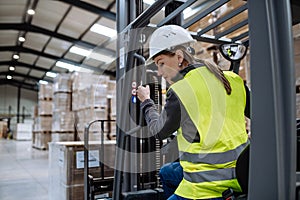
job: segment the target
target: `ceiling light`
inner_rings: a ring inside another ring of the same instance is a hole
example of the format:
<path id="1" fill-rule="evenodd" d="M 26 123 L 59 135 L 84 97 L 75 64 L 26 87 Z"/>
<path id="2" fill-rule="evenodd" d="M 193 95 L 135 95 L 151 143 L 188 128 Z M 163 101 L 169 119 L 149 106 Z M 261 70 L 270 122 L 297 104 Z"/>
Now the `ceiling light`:
<path id="1" fill-rule="evenodd" d="M 11 75 L 7 75 L 6 78 L 10 80 L 11 78 L 12 80 L 12 76 Z"/>
<path id="2" fill-rule="evenodd" d="M 35 13 L 36 12 L 32 9 L 28 9 L 27 12 L 29 15 L 34 15 Z"/>
<path id="3" fill-rule="evenodd" d="M 89 56 L 91 54 L 91 50 L 88 50 L 74 46 L 73 45 L 70 49 L 70 52 L 73 53 L 84 56 Z"/>
<path id="4" fill-rule="evenodd" d="M 67 69 L 72 72 L 73 71 L 78 71 L 81 69 L 79 68 L 81 67 L 77 66 L 67 63 L 59 61 L 57 61 L 56 64 L 57 67 L 59 67 Z"/>
<path id="5" fill-rule="evenodd" d="M 88 57 L 99 61 L 101 61 L 106 63 L 110 63 L 116 58 L 112 57 L 102 54 L 94 52 L 92 52 L 92 54 Z"/>
<path id="6" fill-rule="evenodd" d="M 48 84 L 48 82 L 43 80 L 39 80 L 39 83 L 42 84 Z"/>
<path id="7" fill-rule="evenodd" d="M 20 58 L 21 57 L 17 54 L 14 54 L 13 57 L 13 59 L 17 59 L 16 60 Z"/>
<path id="8" fill-rule="evenodd" d="M 107 27 L 99 24 L 94 24 L 90 29 L 91 31 L 99 34 L 104 35 L 111 38 L 115 36 L 117 33 L 117 31 L 113 29 Z"/>
<path id="9" fill-rule="evenodd" d="M 46 76 L 53 78 L 54 78 L 58 75 L 56 73 L 52 72 L 48 72 L 47 71 Z"/>
<path id="10" fill-rule="evenodd" d="M 143 0 L 144 3 L 150 5 L 151 5 L 156 1 L 152 0 Z"/>
<path id="11" fill-rule="evenodd" d="M 14 66 L 10 66 L 9 69 L 10 71 L 14 71 L 15 69 L 15 67 Z"/>
<path id="12" fill-rule="evenodd" d="M 93 70 L 92 70 L 84 68 L 80 68 L 80 70 L 78 70 L 78 71 L 86 73 L 91 73 L 91 74 L 95 71 Z"/>
<path id="13" fill-rule="evenodd" d="M 17 39 L 21 42 L 25 42 L 25 37 L 21 36 Z"/>

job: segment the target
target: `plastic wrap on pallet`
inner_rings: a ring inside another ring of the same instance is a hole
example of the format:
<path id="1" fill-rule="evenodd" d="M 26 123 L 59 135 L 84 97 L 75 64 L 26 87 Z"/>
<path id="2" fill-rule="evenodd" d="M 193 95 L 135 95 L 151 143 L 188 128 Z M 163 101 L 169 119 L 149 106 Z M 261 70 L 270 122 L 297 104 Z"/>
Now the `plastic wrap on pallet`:
<path id="1" fill-rule="evenodd" d="M 40 100 L 51 100 L 53 97 L 53 84 L 49 83 L 47 84 L 41 84 L 39 85 L 38 98 Z"/>
<path id="2" fill-rule="evenodd" d="M 53 93 L 55 94 L 57 92 L 71 92 L 72 87 L 72 83 L 71 74 L 67 73 L 62 73 L 58 74 L 54 79 L 53 88 Z"/>
<path id="3" fill-rule="evenodd" d="M 32 132 L 33 124 L 29 123 L 18 123 L 17 126 L 16 131 L 14 135 L 14 139 L 19 140 L 31 140 L 32 138 Z"/>
<path id="4" fill-rule="evenodd" d="M 85 113 L 83 109 L 82 109 L 80 110 L 79 110 L 75 112 L 74 111 L 74 115 L 78 120 L 77 119 L 75 123 L 76 125 L 76 130 L 79 131 L 84 131 L 85 121 Z"/>
<path id="5" fill-rule="evenodd" d="M 78 97 L 79 107 L 78 105 L 79 109 L 83 109 L 87 106 L 85 106 L 86 93 L 86 89 L 81 89 L 83 90 L 79 90 L 79 99 Z"/>
<path id="6" fill-rule="evenodd" d="M 58 93 L 54 93 L 53 106 L 53 112 L 58 111 L 71 111 L 71 93 L 65 92 L 62 92 Z"/>
<path id="7" fill-rule="evenodd" d="M 38 115 L 52 115 L 52 109 L 53 111 L 52 105 L 53 107 L 53 102 L 48 100 L 39 100 L 38 103 Z"/>
<path id="8" fill-rule="evenodd" d="M 84 103 L 86 108 L 92 107 L 101 108 L 107 107 L 107 85 L 97 85 L 95 84 L 90 86 L 85 89 L 86 91 L 85 93 L 86 95 L 84 99 L 85 99 L 85 103 Z"/>
<path id="9" fill-rule="evenodd" d="M 77 90 L 81 90 L 86 88 L 93 84 L 102 84 L 106 85 L 109 80 L 109 77 L 104 75 L 98 75 L 89 73 L 81 72 L 74 72 L 72 76 L 72 87 L 73 91 Z"/>
<path id="10" fill-rule="evenodd" d="M 84 108 L 85 115 L 84 113 L 85 119 L 84 117 L 83 123 L 86 124 L 92 121 L 97 120 L 107 120 L 107 109 L 105 108 L 86 108 L 85 110 Z M 100 123 L 96 123 L 90 127 L 90 130 L 93 131 L 101 130 L 101 127 Z"/>
<path id="11" fill-rule="evenodd" d="M 103 126 L 104 130 L 103 135 L 104 140 L 110 140 L 115 138 L 116 134 L 116 122 L 112 121 L 114 122 L 104 122 Z M 102 136 L 101 122 L 97 122 L 93 124 L 92 124 L 89 129 L 89 141 L 100 141 Z M 77 133 L 80 140 L 80 141 L 84 141 L 84 128 L 80 129 L 79 128 Z M 85 126 L 87 124 L 81 124 Z"/>
<path id="12" fill-rule="evenodd" d="M 76 140 L 75 139 L 74 132 L 52 132 L 51 137 L 51 141 L 54 142 L 72 141 Z"/>
<path id="13" fill-rule="evenodd" d="M 38 117 L 34 119 L 34 131 L 51 132 L 52 128 L 52 116 L 38 116 Z"/>
<path id="14" fill-rule="evenodd" d="M 108 114 L 110 115 L 110 119 L 115 120 L 116 118 L 116 95 L 110 95 L 108 99 L 110 109 L 110 113 Z"/>
<path id="15" fill-rule="evenodd" d="M 101 141 L 101 132 L 99 131 L 90 131 L 89 134 L 89 141 Z M 78 135 L 80 141 L 84 141 L 84 131 L 80 131 L 79 130 Z M 107 139 L 106 134 L 105 133 L 104 138 L 106 141 Z"/>
<path id="16" fill-rule="evenodd" d="M 65 199 L 77 199 L 84 200 L 83 196 L 84 190 L 83 186 L 84 184 L 84 147 L 83 142 L 50 142 L 49 145 L 49 188 L 50 200 Z M 105 163 L 104 171 L 105 177 L 112 177 L 113 175 L 114 158 L 115 152 L 115 142 L 106 142 L 104 148 L 104 165 Z M 89 171 L 92 176 L 96 177 L 100 177 L 99 154 L 100 142 L 90 144 L 89 153 Z"/>
<path id="17" fill-rule="evenodd" d="M 110 112 L 109 114 L 111 119 L 115 120 L 116 118 L 116 81 L 110 80 L 108 83 L 108 87 L 107 98 L 110 100 L 108 101 L 110 105 L 108 105 L 110 108 Z"/>
<path id="18" fill-rule="evenodd" d="M 58 111 L 54 111 L 52 117 L 52 131 L 55 132 L 70 132 L 74 131 L 74 122 L 75 124 L 74 114 L 72 111 L 66 112 Z"/>
<path id="19" fill-rule="evenodd" d="M 33 132 L 33 135 L 32 146 L 39 149 L 43 150 L 47 150 L 48 148 L 48 143 L 51 142 L 51 132 Z"/>
<path id="20" fill-rule="evenodd" d="M 73 91 L 72 94 L 72 111 L 77 111 L 81 109 L 80 102 L 79 103 L 80 97 L 79 90 L 75 90 L 77 91 Z"/>
<path id="21" fill-rule="evenodd" d="M 33 106 L 32 110 L 32 114 L 33 118 L 36 118 L 38 115 L 38 105 L 37 104 Z"/>

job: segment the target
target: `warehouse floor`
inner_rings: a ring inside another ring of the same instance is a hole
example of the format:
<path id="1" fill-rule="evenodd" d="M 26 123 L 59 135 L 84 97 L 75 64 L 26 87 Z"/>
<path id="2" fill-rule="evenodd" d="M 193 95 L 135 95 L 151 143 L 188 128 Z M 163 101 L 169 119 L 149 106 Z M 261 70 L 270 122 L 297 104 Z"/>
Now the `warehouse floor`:
<path id="1" fill-rule="evenodd" d="M 35 149 L 31 147 L 31 141 L 21 141 L 0 139 L 0 200 L 48 200 L 48 151 L 44 151 Z"/>

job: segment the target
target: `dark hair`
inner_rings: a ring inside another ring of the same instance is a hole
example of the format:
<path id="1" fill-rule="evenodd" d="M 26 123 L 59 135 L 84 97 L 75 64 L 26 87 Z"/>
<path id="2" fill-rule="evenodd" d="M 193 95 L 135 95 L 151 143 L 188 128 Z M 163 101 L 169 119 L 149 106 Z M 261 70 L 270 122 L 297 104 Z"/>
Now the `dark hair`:
<path id="1" fill-rule="evenodd" d="M 216 64 L 210 61 L 196 58 L 188 51 L 186 47 L 182 46 L 177 46 L 177 47 L 171 50 L 163 50 L 153 57 L 153 60 L 158 56 L 162 54 L 164 55 L 171 56 L 169 57 L 175 56 L 175 52 L 176 50 L 180 50 L 183 52 L 184 56 L 182 64 L 184 66 L 186 66 L 190 64 L 194 64 L 197 62 L 203 63 L 207 68 L 210 72 L 214 74 L 216 78 L 220 80 L 223 84 L 227 94 L 230 95 L 232 90 L 230 83 L 225 76 L 221 68 Z"/>

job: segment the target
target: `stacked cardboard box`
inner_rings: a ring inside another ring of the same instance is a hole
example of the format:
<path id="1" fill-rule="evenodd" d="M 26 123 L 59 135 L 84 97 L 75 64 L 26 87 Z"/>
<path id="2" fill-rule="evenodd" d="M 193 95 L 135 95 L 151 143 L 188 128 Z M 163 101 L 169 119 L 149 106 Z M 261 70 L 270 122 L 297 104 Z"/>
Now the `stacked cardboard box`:
<path id="1" fill-rule="evenodd" d="M 70 111 L 55 111 L 53 112 L 52 123 L 52 142 L 61 141 L 74 141 L 74 113 Z"/>
<path id="2" fill-rule="evenodd" d="M 84 147 L 83 142 L 51 142 L 49 145 L 49 188 L 50 200 L 84 200 Z M 100 177 L 101 168 L 99 161 L 102 161 L 104 164 L 104 177 L 112 177 L 113 175 L 114 160 L 115 150 L 115 141 L 106 141 L 104 147 L 104 161 L 100 160 L 100 151 L 99 153 L 100 146 L 100 142 L 89 144 L 89 173 L 94 177 Z"/>
<path id="3" fill-rule="evenodd" d="M 7 136 L 7 121 L 0 121 L 0 138 L 6 138 Z"/>
<path id="4" fill-rule="evenodd" d="M 83 140 L 84 128 L 91 122 L 95 120 L 110 120 L 111 107 L 110 103 L 113 95 L 113 90 L 115 90 L 115 85 L 110 81 L 108 76 L 107 76 L 77 72 L 73 74 L 72 95 L 72 109 L 75 113 L 77 120 L 77 129 L 78 135 L 80 140 Z M 90 140 L 100 140 L 101 136 L 101 122 L 97 122 L 90 126 L 89 132 Z M 114 131 L 116 125 L 112 122 L 104 122 L 104 129 L 105 139 L 109 139 L 106 136 L 109 132 Z"/>
<path id="5" fill-rule="evenodd" d="M 116 135 L 116 105 L 117 107 L 116 98 L 116 81 L 114 80 L 110 80 L 108 83 L 108 89 L 107 93 L 108 103 L 108 119 L 110 120 L 114 120 L 114 122 L 110 122 L 109 127 L 108 133 L 109 132 L 111 137 L 114 138 Z"/>
<path id="6" fill-rule="evenodd" d="M 52 122 L 52 130 L 51 141 L 74 141 L 74 119 L 72 109 L 72 82 L 72 74 L 63 73 L 56 76 L 54 80 L 53 95 L 54 101 L 53 99 Z"/>
<path id="7" fill-rule="evenodd" d="M 44 150 L 48 149 L 48 144 L 51 140 L 51 135 L 52 113 L 52 109 L 53 89 L 53 85 L 49 83 L 47 84 L 42 84 L 39 86 L 38 99 L 38 105 L 35 110 L 34 115 L 35 115 L 33 127 L 32 138 L 32 146 L 36 148 Z"/>
<path id="8" fill-rule="evenodd" d="M 18 123 L 17 126 L 16 130 L 16 134 L 14 135 L 14 139 L 19 140 L 32 140 L 32 130 L 33 124 L 29 123 Z"/>

